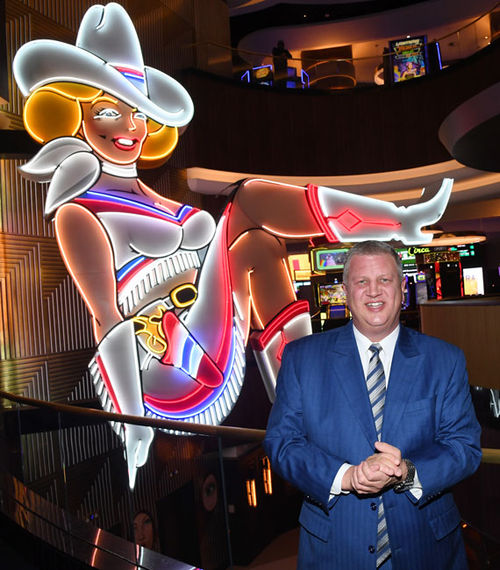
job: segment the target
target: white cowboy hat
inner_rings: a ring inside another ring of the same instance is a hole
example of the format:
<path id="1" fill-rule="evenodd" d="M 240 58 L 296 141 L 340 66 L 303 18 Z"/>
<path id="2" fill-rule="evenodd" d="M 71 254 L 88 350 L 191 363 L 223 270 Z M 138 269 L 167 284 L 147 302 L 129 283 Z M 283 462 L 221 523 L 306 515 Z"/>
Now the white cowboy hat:
<path id="1" fill-rule="evenodd" d="M 82 18 L 75 46 L 54 40 L 34 40 L 22 46 L 16 54 L 13 64 L 14 75 L 21 92 L 26 96 L 38 88 L 53 82 L 69 81 L 96 87 L 115 96 L 159 123 L 178 127 L 186 125 L 192 118 L 194 109 L 192 100 L 182 85 L 168 75 L 156 69 L 144 66 L 140 44 L 134 25 L 123 7 L 115 3 L 105 5 L 93 5 Z"/>

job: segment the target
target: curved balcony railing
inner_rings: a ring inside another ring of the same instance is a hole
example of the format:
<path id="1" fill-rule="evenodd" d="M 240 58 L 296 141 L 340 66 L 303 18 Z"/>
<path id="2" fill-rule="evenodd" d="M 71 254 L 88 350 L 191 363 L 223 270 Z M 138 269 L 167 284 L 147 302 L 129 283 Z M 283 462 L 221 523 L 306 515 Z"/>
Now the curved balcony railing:
<path id="1" fill-rule="evenodd" d="M 233 548 L 245 540 L 243 529 L 237 530 L 239 511 L 256 509 L 258 501 L 264 501 L 263 481 L 255 479 L 266 472 L 267 485 L 272 485 L 272 477 L 259 446 L 265 434 L 264 430 L 205 425 L 116 414 L 94 409 L 37 400 L 0 391 L 3 402 L 0 436 L 0 493 L 0 514 L 65 556 L 74 559 L 74 563 L 105 569 L 145 569 L 162 568 L 180 570 L 233 567 Z M 109 421 L 150 426 L 158 430 L 154 453 L 145 468 L 140 469 L 135 488 L 129 489 L 127 469 L 121 445 L 109 426 Z M 240 563 L 251 559 L 258 544 L 238 555 Z M 235 476 L 241 470 L 233 464 L 243 457 L 248 465 L 245 472 Z M 234 473 L 231 482 L 226 484 L 225 472 Z M 230 540 L 230 523 L 236 528 Z"/>
<path id="2" fill-rule="evenodd" d="M 300 57 L 286 57 L 286 71 L 276 71 L 275 60 L 271 53 L 247 50 L 213 42 L 200 42 L 192 45 L 196 50 L 199 67 L 204 70 L 245 82 L 261 85 L 299 89 L 313 88 L 331 90 L 346 89 L 371 85 L 385 85 L 416 77 L 435 73 L 468 57 L 488 46 L 499 34 L 497 29 L 498 21 L 495 13 L 500 5 L 498 1 L 492 8 L 472 21 L 440 37 L 431 39 L 422 45 L 424 65 L 407 69 L 403 61 L 406 56 L 392 44 L 384 45 L 373 43 L 373 53 L 368 53 L 362 57 L 345 56 L 339 57 L 325 57 L 328 49 L 318 50 L 316 58 L 313 50 Z M 341 48 L 331 48 L 331 53 L 339 49 L 350 51 L 351 45 Z M 418 55 L 409 58 L 414 62 L 418 60 Z M 400 62 L 399 69 L 396 61 Z"/>
<path id="3" fill-rule="evenodd" d="M 106 570 L 166 568 L 170 570 L 223 569 L 246 565 L 276 536 L 295 527 L 301 495 L 269 470 L 268 461 L 259 445 L 265 434 L 264 430 L 202 425 L 116 414 L 94 409 L 37 400 L 0 391 L 4 403 L 0 433 L 0 514 L 21 532 L 29 534 L 63 556 L 72 568 L 91 567 Z M 138 486 L 130 491 L 121 448 L 108 424 L 110 420 L 150 426 L 162 431 L 149 466 L 138 478 Z M 471 568 L 495 567 L 500 552 L 498 540 L 465 521 L 463 525 Z M 482 469 L 496 469 L 500 461 L 500 449 L 485 448 Z M 145 504 L 148 488 L 154 487 L 155 510 Z M 84 448 L 93 445 L 97 449 L 90 459 Z M 98 481 L 94 487 L 88 488 L 90 479 Z M 100 432 L 108 432 L 108 440 L 100 436 Z M 164 477 L 153 477 L 154 472 L 161 472 Z M 96 470 L 103 474 L 95 478 Z"/>

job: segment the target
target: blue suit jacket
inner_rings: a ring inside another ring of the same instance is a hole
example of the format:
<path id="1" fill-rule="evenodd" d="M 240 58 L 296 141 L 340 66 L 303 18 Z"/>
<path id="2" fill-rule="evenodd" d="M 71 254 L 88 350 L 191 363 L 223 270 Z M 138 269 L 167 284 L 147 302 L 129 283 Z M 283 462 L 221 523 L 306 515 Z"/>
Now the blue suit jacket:
<path id="1" fill-rule="evenodd" d="M 299 554 L 299 569 L 375 569 L 377 524 L 377 508 L 373 496 L 359 496 L 353 493 L 329 498 L 333 478 L 343 463 L 357 464 L 373 453 L 377 437 L 361 364 L 351 324 L 344 327 L 303 338 L 286 346 L 277 385 L 277 397 L 270 416 L 264 446 L 276 471 L 306 495 L 299 519 L 302 527 Z M 449 488 L 477 470 L 481 456 L 480 429 L 472 406 L 463 353 L 456 347 L 438 339 L 401 327 L 393 358 L 384 411 L 382 440 L 399 448 L 403 456 L 413 461 L 423 488 L 423 497 L 417 501 L 411 493 L 396 494 L 392 489 L 384 491 L 383 497 L 394 568 L 414 570 L 467 568 L 459 527 L 460 517 Z"/>

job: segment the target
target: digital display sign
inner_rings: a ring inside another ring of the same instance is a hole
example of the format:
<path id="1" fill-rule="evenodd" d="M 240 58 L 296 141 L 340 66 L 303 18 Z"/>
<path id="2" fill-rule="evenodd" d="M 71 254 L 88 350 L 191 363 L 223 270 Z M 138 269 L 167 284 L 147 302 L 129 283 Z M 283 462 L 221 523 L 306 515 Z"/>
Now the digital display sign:
<path id="1" fill-rule="evenodd" d="M 344 290 L 342 284 L 320 284 L 318 287 L 318 299 L 320 305 L 343 305 L 346 303 L 346 299 Z"/>
<path id="2" fill-rule="evenodd" d="M 312 263 L 314 270 L 319 271 L 338 270 L 343 268 L 347 255 L 348 251 L 347 247 L 342 249 L 316 249 L 311 252 L 312 258 Z"/>
<path id="3" fill-rule="evenodd" d="M 393 81 L 398 82 L 422 76 L 427 73 L 427 59 L 426 36 L 394 40 L 389 43 L 391 56 L 393 75 Z"/>

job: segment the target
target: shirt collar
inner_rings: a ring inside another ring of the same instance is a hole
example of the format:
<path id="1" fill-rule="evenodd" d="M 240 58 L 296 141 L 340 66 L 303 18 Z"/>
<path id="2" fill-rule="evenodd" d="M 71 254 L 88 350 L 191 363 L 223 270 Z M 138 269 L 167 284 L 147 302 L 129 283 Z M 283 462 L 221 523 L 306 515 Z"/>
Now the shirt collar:
<path id="1" fill-rule="evenodd" d="M 395 348 L 395 346 L 399 335 L 400 327 L 399 323 L 396 328 L 388 335 L 383 339 L 377 342 L 388 357 L 391 358 Z M 360 353 L 367 352 L 369 348 L 374 342 L 364 335 L 353 325 L 353 330 L 358 349 Z"/>

